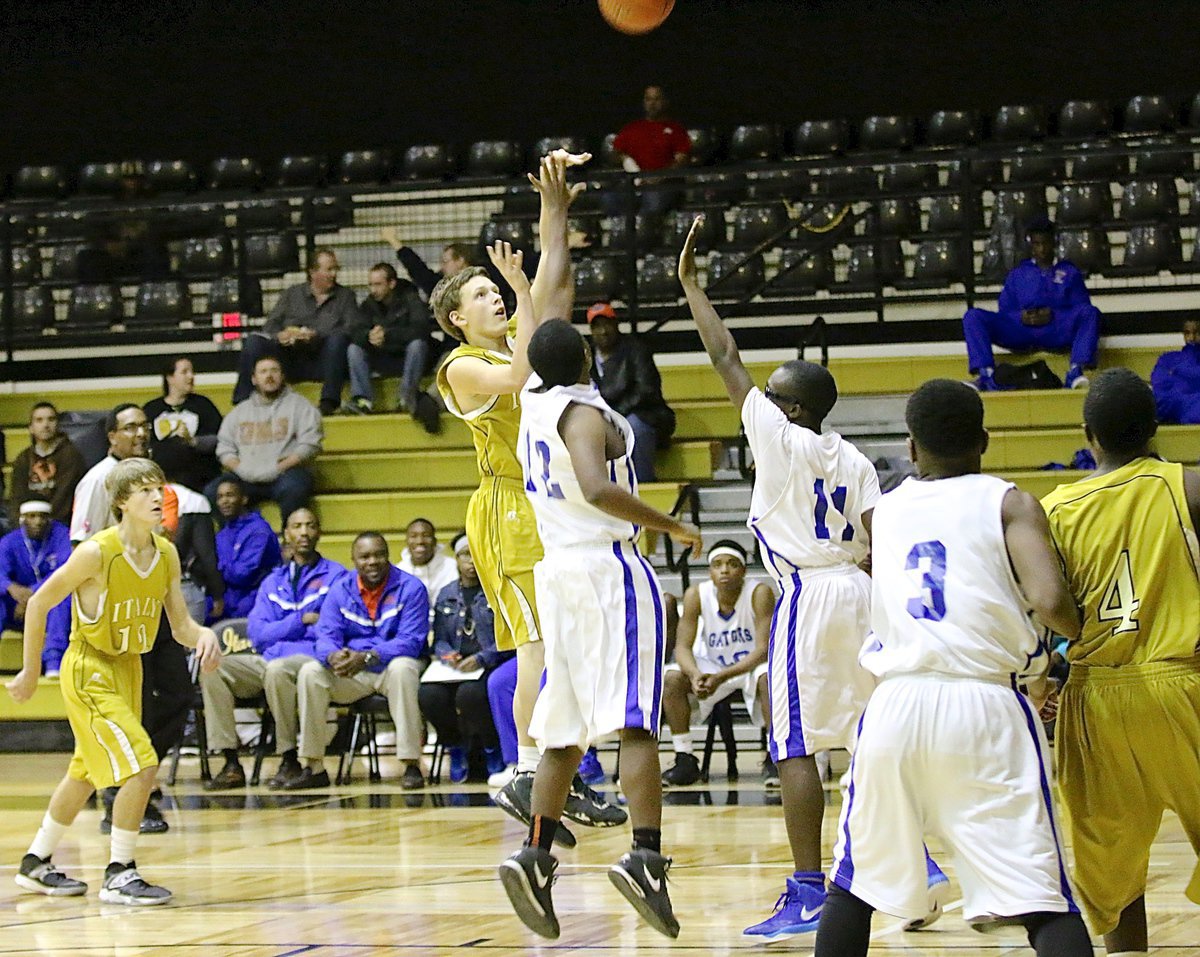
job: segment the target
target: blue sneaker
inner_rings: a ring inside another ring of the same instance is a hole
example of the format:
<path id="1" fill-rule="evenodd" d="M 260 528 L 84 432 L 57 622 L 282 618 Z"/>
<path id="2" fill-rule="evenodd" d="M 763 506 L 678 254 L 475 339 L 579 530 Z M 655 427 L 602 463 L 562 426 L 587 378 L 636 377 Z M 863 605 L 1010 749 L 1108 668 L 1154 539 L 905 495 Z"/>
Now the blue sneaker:
<path id="1" fill-rule="evenodd" d="M 595 748 L 589 748 L 580 762 L 578 773 L 584 783 L 593 786 L 603 784 L 607 781 L 606 774 L 599 761 Z"/>
<path id="2" fill-rule="evenodd" d="M 469 772 L 469 764 L 466 749 L 461 747 L 450 747 L 446 749 L 450 762 L 449 779 L 451 783 L 462 783 L 467 779 Z"/>
<path id="3" fill-rule="evenodd" d="M 487 772 L 489 777 L 505 770 L 506 766 L 501 749 L 497 747 L 484 748 L 484 753 Z"/>
<path id="4" fill-rule="evenodd" d="M 927 885 L 929 896 L 929 911 L 926 916 L 908 921 L 903 926 L 903 931 L 915 931 L 929 927 L 942 916 L 944 907 L 950 900 L 950 887 L 948 878 L 926 851 L 927 875 Z"/>
<path id="5" fill-rule="evenodd" d="M 745 929 L 742 934 L 773 939 L 783 936 L 812 932 L 817 929 L 826 895 L 823 877 L 817 882 L 799 880 L 788 876 L 785 891 L 776 902 L 774 914 L 766 920 Z"/>

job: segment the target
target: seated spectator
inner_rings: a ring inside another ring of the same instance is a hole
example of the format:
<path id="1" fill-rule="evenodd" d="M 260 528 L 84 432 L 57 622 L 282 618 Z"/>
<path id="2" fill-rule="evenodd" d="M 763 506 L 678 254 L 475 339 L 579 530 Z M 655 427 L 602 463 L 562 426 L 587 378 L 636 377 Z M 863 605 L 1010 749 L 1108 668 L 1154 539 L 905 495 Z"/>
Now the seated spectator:
<path id="1" fill-rule="evenodd" d="M 67 526 L 51 518 L 51 505 L 46 499 L 27 499 L 19 505 L 19 527 L 0 538 L 0 612 L 3 616 L 0 629 L 23 630 L 26 606 L 31 596 L 55 570 L 67 561 L 72 551 Z M 42 654 L 43 673 L 49 678 L 58 674 L 62 657 L 67 647 L 71 625 L 71 605 L 69 597 L 51 609 L 46 621 L 45 643 Z"/>
<path id="2" fill-rule="evenodd" d="M 50 517 L 54 522 L 69 523 L 75 489 L 86 470 L 82 457 L 71 441 L 59 431 L 58 412 L 51 402 L 38 402 L 31 408 L 29 424 L 30 446 L 20 452 L 12 464 L 12 514 L 16 514 L 21 503 L 31 498 L 44 497 L 51 503 Z"/>
<path id="3" fill-rule="evenodd" d="M 613 144 L 614 150 L 623 157 L 623 168 L 628 172 L 650 172 L 685 166 L 690 162 L 691 140 L 685 125 L 666 117 L 669 102 L 663 88 L 657 84 L 645 87 L 643 95 L 644 118 L 626 124 L 618 133 Z M 674 205 L 678 197 L 678 190 L 644 189 L 639 210 L 645 214 L 661 214 Z M 624 211 L 623 194 L 608 193 L 603 197 L 610 214 L 616 215 Z"/>
<path id="4" fill-rule="evenodd" d="M 409 523 L 405 531 L 406 545 L 402 551 L 399 566 L 402 570 L 416 577 L 425 585 L 431 607 L 444 587 L 459 580 L 459 570 L 455 558 L 444 553 L 439 545 L 434 524 L 425 518 L 416 518 Z"/>
<path id="5" fill-rule="evenodd" d="M 459 783 L 468 778 L 468 756 L 471 746 L 484 749 L 489 775 L 504 768 L 495 726 L 491 720 L 488 699 L 488 675 L 506 661 L 515 658 L 515 652 L 499 652 L 495 645 L 493 615 L 478 579 L 465 532 L 452 543 L 459 579 L 441 589 L 434 607 L 434 633 L 433 656 L 450 669 L 465 674 L 462 680 L 422 681 L 418 697 L 421 714 L 434 728 L 450 759 L 450 782 Z"/>
<path id="6" fill-rule="evenodd" d="M 345 576 L 331 586 L 317 625 L 316 661 L 306 663 L 299 673 L 300 759 L 305 765 L 302 775 L 283 784 L 284 789 L 294 790 L 329 787 L 330 781 L 324 765 L 326 715 L 330 704 L 350 704 L 374 693 L 385 694 L 395 729 L 397 758 L 404 766 L 401 786 L 412 790 L 425 785 L 420 763 L 423 729 L 418 703 L 418 681 L 426 663 L 429 605 L 427 594 L 420 581 L 390 563 L 387 541 L 378 532 L 364 532 L 357 536 L 350 550 L 356 574 Z"/>
<path id="7" fill-rule="evenodd" d="M 224 585 L 224 618 L 249 617 L 261 582 L 283 561 L 277 535 L 260 513 L 249 509 L 249 502 L 239 478 L 226 477 L 219 482 L 216 491 L 217 508 L 224 524 L 215 537 L 217 567 Z"/>
<path id="8" fill-rule="evenodd" d="M 770 730 L 770 711 L 767 684 L 767 649 L 776 598 L 771 586 L 763 582 L 746 588 L 746 551 L 734 540 L 721 540 L 708 550 L 709 580 L 689 587 L 684 596 L 684 606 L 675 637 L 675 661 L 665 667 L 662 712 L 671 732 L 676 763 L 662 774 L 664 786 L 691 785 L 700 779 L 700 764 L 694 754 L 691 733 L 691 700 L 698 700 L 700 723 L 706 722 L 715 705 L 740 690 L 753 724 Z M 764 764 L 764 778 L 777 783 L 778 775 L 768 756 Z"/>
<path id="9" fill-rule="evenodd" d="M 108 414 L 104 422 L 109 444 L 108 454 L 83 475 L 76 486 L 70 524 L 70 536 L 72 544 L 77 544 L 96 532 L 115 524 L 110 497 L 105 487 L 105 480 L 118 461 L 134 457 L 147 457 L 149 426 L 143 410 L 134 403 L 126 402 L 117 404 Z"/>
<path id="10" fill-rule="evenodd" d="M 235 699 L 264 693 L 275 724 L 276 747 L 283 756 L 277 772 L 266 783 L 276 790 L 303 776 L 297 753 L 299 728 L 297 677 L 303 665 L 316 660 L 317 622 L 330 589 L 349 574 L 343 566 L 319 555 L 320 525 L 314 513 L 302 507 L 290 514 L 283 531 L 291 556 L 287 564 L 276 568 L 260 585 L 247 621 L 248 653 L 227 654 L 216 671 L 200 677 L 209 747 L 224 753 L 225 765 L 205 787 L 208 791 L 244 787 L 247 780 L 238 760 L 238 739 L 234 717 Z"/>
<path id="11" fill-rule="evenodd" d="M 428 298 L 438 281 L 456 274 L 468 266 L 475 265 L 473 252 L 470 246 L 464 243 L 449 243 L 442 249 L 440 264 L 440 271 L 433 270 L 424 262 L 416 251 L 402 242 L 396 227 L 381 227 L 380 236 L 395 252 L 397 259 L 405 269 L 414 285 Z"/>
<path id="12" fill-rule="evenodd" d="M 587 319 L 590 325 L 593 356 L 591 376 L 605 401 L 616 411 L 627 418 L 635 434 L 633 461 L 637 480 L 642 483 L 655 481 L 654 456 L 658 448 L 668 442 L 675 429 L 675 415 L 663 397 L 660 376 L 651 351 L 640 337 L 622 335 L 615 311 L 609 303 L 597 303 L 587 310 Z"/>
<path id="13" fill-rule="evenodd" d="M 321 449 L 323 441 L 322 419 L 312 403 L 287 386 L 279 359 L 267 356 L 255 362 L 253 377 L 254 394 L 234 407 L 223 421 L 218 435 L 217 456 L 226 473 L 208 484 L 204 494 L 215 504 L 220 481 L 228 476 L 240 479 L 251 506 L 267 498 L 278 502 L 283 524 L 294 509 L 304 506 L 311 497 L 314 481 L 307 464 Z"/>
<path id="14" fill-rule="evenodd" d="M 1065 381 L 1066 388 L 1087 388 L 1088 382 L 1084 369 L 1095 368 L 1099 334 L 1100 312 L 1091 302 L 1081 271 L 1067 260 L 1055 260 L 1055 226 L 1043 216 L 1028 225 L 1026 232 L 1033 255 L 1009 271 L 1000 294 L 998 313 L 972 307 L 964 314 L 963 323 L 970 373 L 977 376 L 975 384 L 980 391 L 996 391 L 994 345 L 1016 352 L 1042 350 L 1070 352 L 1070 365 Z"/>
<path id="15" fill-rule="evenodd" d="M 1155 397 L 1158 420 L 1164 424 L 1200 424 L 1200 319 L 1186 319 L 1183 324 L 1184 347 L 1180 350 L 1166 353 L 1157 360 L 1151 376 L 1151 383 Z"/>
<path id="16" fill-rule="evenodd" d="M 169 482 L 179 483 L 199 493 L 219 474 L 220 468 L 215 453 L 221 420 L 221 414 L 210 399 L 194 391 L 194 366 L 188 357 L 178 357 L 169 361 L 162 373 L 163 396 L 152 400 L 143 407 L 150 424 L 150 446 L 152 458 L 162 467 Z"/>
<path id="17" fill-rule="evenodd" d="M 322 415 L 338 411 L 347 374 L 347 353 L 350 331 L 357 321 L 358 309 L 354 292 L 336 282 L 339 269 L 336 255 L 330 248 L 315 250 L 307 265 L 308 281 L 289 287 L 281 295 L 260 332 L 246 337 L 239 362 L 239 375 L 233 398 L 239 404 L 251 394 L 255 367 L 259 358 L 270 355 L 280 359 L 291 381 L 314 380 L 322 383 L 319 406 Z"/>
<path id="18" fill-rule="evenodd" d="M 368 278 L 369 295 L 360 306 L 359 320 L 352 330 L 348 356 L 351 384 L 352 405 L 350 411 L 369 412 L 373 409 L 371 374 L 400 375 L 401 379 L 397 400 L 397 409 L 409 412 L 431 435 L 440 431 L 439 409 L 432 397 L 420 390 L 421 378 L 430 370 L 437 347 L 432 337 L 434 323 L 429 309 L 412 283 L 399 280 L 394 267 L 387 263 L 379 263 L 371 268 Z"/>

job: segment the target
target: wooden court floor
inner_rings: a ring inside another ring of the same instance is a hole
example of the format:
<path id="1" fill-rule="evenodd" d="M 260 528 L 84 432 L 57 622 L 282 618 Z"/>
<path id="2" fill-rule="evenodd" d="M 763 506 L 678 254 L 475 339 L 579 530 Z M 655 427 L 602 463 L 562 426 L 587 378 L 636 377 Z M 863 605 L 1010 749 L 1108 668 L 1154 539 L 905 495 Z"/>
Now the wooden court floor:
<path id="1" fill-rule="evenodd" d="M 4 755 L 0 757 L 0 954 L 51 957 L 135 957 L 167 954 L 182 957 L 367 957 L 371 955 L 499 955 L 576 953 L 592 957 L 644 954 L 812 953 L 811 935 L 761 945 L 741 936 L 742 927 L 768 916 L 788 872 L 784 827 L 776 798 L 765 796 L 756 775 L 744 773 L 737 786 L 717 779 L 710 787 L 673 792 L 664 813 L 664 850 L 674 857 L 672 896 L 683 931 L 673 942 L 642 926 L 608 882 L 604 871 L 628 847 L 629 827 L 601 831 L 577 828 L 579 847 L 562 853 L 555 899 L 564 933 L 557 942 L 540 942 L 513 917 L 495 875 L 496 864 L 521 842 L 523 829 L 489 804 L 485 789 L 444 786 L 423 792 L 403 792 L 391 782 L 283 797 L 258 789 L 217 798 L 198 789 L 194 763 L 182 766 L 179 786 L 165 789 L 169 834 L 141 838 L 137 859 L 144 875 L 176 892 L 172 905 L 138 910 L 99 904 L 97 895 L 109 840 L 98 833 L 99 811 L 84 811 L 54 858 L 72 874 L 92 884 L 88 897 L 57 900 L 23 893 L 10 879 L 43 814 L 46 796 L 66 765 L 66 755 Z M 1200 956 L 1200 911 L 1182 895 L 1193 856 L 1174 817 L 1165 822 L 1151 859 L 1150 902 L 1151 953 Z M 1030 953 L 1020 933 L 1004 937 L 976 935 L 962 923 L 956 894 L 950 912 L 928 932 L 903 934 L 894 918 L 876 917 L 872 952 L 914 955 L 998 955 Z M 825 836 L 831 841 L 840 797 L 832 791 Z"/>

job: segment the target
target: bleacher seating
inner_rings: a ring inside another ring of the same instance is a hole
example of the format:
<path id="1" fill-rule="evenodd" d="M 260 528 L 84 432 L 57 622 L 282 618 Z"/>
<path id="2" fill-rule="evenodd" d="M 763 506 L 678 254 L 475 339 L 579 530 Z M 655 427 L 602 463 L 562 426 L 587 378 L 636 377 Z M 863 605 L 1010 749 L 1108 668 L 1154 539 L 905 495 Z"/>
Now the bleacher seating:
<path id="1" fill-rule="evenodd" d="M 150 189 L 159 194 L 179 193 L 190 192 L 195 188 L 198 178 L 192 164 L 184 160 L 162 160 L 146 163 L 144 170 L 145 180 Z"/>
<path id="2" fill-rule="evenodd" d="M 327 162 L 324 157 L 309 155 L 295 155 L 280 158 L 274 172 L 273 185 L 284 188 L 311 188 L 319 186 L 324 181 L 327 170 Z"/>
<path id="3" fill-rule="evenodd" d="M 256 160 L 246 157 L 226 157 L 213 160 L 209 165 L 207 173 L 207 184 L 209 188 L 223 190 L 255 190 L 261 185 L 263 173 L 260 165 Z"/>
<path id="4" fill-rule="evenodd" d="M 1058 113 L 1057 122 L 1059 136 L 1069 138 L 1083 138 L 1103 135 L 1111 129 L 1112 121 L 1111 111 L 1102 102 L 1091 100 L 1071 100 L 1062 105 Z"/>
<path id="5" fill-rule="evenodd" d="M 77 179 L 77 183 L 80 194 L 86 196 L 115 196 L 120 188 L 122 176 L 121 171 L 122 164 L 111 162 L 107 163 L 88 163 L 81 167 Z"/>

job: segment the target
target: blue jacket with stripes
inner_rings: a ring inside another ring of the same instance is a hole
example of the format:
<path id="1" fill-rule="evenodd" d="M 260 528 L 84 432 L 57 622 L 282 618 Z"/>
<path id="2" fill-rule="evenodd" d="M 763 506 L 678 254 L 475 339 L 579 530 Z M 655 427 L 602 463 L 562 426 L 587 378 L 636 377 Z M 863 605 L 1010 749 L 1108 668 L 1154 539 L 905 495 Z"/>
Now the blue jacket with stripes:
<path id="1" fill-rule="evenodd" d="M 269 660 L 300 654 L 317 657 L 316 647 L 318 623 L 305 624 L 301 618 L 308 612 L 320 613 L 333 586 L 343 578 L 354 578 L 342 565 L 319 556 L 316 562 L 307 566 L 296 566 L 293 561 L 278 567 L 267 576 L 260 585 L 247 622 L 247 634 L 256 651 Z M 299 575 L 293 585 L 293 577 L 298 569 Z"/>
<path id="2" fill-rule="evenodd" d="M 322 607 L 320 620 L 316 624 L 316 657 L 324 663 L 330 654 L 342 648 L 360 652 L 374 651 L 380 656 L 380 662 L 368 670 L 380 672 L 396 657 L 418 658 L 426 651 L 429 628 L 429 600 L 425 586 L 419 579 L 395 566 L 391 566 L 375 615 L 371 616 L 360 592 L 358 576 L 352 573 L 337 581 L 330 590 L 329 598 Z"/>

